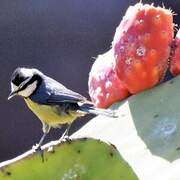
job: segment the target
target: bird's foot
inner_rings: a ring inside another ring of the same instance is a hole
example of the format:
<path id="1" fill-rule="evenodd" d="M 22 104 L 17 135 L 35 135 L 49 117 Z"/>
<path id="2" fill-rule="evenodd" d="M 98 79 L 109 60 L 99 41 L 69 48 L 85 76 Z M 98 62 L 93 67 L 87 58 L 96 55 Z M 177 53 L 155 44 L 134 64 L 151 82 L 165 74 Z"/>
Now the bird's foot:
<path id="1" fill-rule="evenodd" d="M 71 139 L 69 136 L 62 136 L 59 140 L 60 143 L 68 142 L 70 144 L 72 140 Z"/>
<path id="2" fill-rule="evenodd" d="M 40 154 L 41 158 L 42 158 L 42 162 L 44 162 L 44 152 L 39 144 L 35 144 L 37 145 L 33 145 L 32 149 L 39 154 Z"/>
<path id="3" fill-rule="evenodd" d="M 33 145 L 32 148 L 35 152 L 39 152 L 42 151 L 42 150 L 39 144 L 35 144 L 37 145 Z"/>

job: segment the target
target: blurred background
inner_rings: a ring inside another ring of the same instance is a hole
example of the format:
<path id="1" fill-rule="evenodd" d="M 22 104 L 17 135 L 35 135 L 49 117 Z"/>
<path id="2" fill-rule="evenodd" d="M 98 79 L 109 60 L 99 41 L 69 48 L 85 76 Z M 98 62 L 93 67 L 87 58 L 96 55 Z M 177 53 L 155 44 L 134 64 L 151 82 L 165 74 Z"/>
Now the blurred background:
<path id="1" fill-rule="evenodd" d="M 14 1 L 6 0 L 1 0 L 0 3 L 0 89 L 0 150 L 0 161 L 6 160 L 14 157 L 24 152 L 32 147 L 32 145 L 38 142 L 42 134 L 40 121 L 36 117 L 26 106 L 24 102 L 21 98 L 15 98 L 8 102 L 7 97 L 10 91 L 10 77 L 14 69 L 19 66 L 31 67 L 35 67 L 59 81 L 69 88 L 80 93 L 89 98 L 88 93 L 88 74 L 93 63 L 94 57 L 105 52 L 110 48 L 115 30 L 129 5 L 134 5 L 137 1 L 133 0 L 62 0 L 18 0 Z M 164 4 L 166 8 L 171 8 L 176 13 L 180 12 L 180 1 L 164 0 L 147 1 L 143 0 L 144 3 L 150 3 L 155 2 L 156 6 Z M 76 121 L 71 129 L 71 133 L 87 122 L 92 116 L 87 116 Z M 63 129 L 51 130 L 46 141 L 54 140 L 60 137 Z M 174 23 L 180 24 L 180 16 L 174 16 Z"/>

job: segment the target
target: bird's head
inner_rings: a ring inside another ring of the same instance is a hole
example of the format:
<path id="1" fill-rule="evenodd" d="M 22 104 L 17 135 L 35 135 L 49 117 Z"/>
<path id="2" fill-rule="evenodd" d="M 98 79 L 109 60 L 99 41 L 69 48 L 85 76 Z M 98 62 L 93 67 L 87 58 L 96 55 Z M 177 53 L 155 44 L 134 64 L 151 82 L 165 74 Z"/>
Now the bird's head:
<path id="1" fill-rule="evenodd" d="M 33 69 L 27 68 L 19 68 L 15 69 L 11 77 L 11 93 L 9 95 L 8 100 L 17 95 L 21 96 L 25 98 L 27 98 L 33 94 L 37 89 L 42 80 L 42 74 L 39 70 L 32 68 Z"/>

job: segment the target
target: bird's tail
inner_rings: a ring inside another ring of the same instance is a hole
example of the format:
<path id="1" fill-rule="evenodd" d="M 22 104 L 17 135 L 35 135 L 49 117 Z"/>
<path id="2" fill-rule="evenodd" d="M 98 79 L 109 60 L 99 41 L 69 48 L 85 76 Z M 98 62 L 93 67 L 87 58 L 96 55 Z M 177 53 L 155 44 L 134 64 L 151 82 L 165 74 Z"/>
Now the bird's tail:
<path id="1" fill-rule="evenodd" d="M 97 115 L 101 115 L 115 118 L 118 117 L 117 112 L 109 109 L 103 109 L 94 107 L 92 104 L 82 104 L 80 107 L 80 111 L 81 111 L 91 114 Z"/>

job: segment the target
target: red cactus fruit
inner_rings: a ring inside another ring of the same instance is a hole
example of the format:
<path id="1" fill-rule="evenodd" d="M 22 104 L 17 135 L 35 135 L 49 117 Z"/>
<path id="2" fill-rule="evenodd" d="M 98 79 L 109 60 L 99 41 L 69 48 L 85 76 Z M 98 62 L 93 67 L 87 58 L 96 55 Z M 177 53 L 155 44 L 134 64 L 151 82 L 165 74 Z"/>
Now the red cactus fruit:
<path id="1" fill-rule="evenodd" d="M 180 74 L 180 29 L 179 29 L 176 35 L 176 37 L 172 47 L 172 54 L 171 58 L 170 69 L 171 73 L 175 76 Z"/>
<path id="2" fill-rule="evenodd" d="M 123 99 L 127 97 L 129 93 L 128 92 L 126 88 L 124 88 L 122 84 L 118 78 L 114 70 L 113 71 L 114 63 L 114 58 L 113 51 L 111 50 L 101 56 L 100 54 L 94 63 L 91 70 L 89 74 L 89 80 L 88 84 L 89 88 L 89 94 L 92 100 L 97 107 L 102 108 L 106 108 L 113 104 L 113 103 Z"/>
<path id="3" fill-rule="evenodd" d="M 119 26 L 117 27 L 113 42 L 113 46 L 116 63 L 115 64 L 115 69 L 119 78 L 123 83 L 129 92 L 133 94 L 152 87 L 159 83 L 163 78 L 167 69 L 168 65 L 168 58 L 170 54 L 170 46 L 173 39 L 173 26 L 174 28 L 173 20 L 173 16 L 170 10 L 165 9 L 160 7 L 155 7 L 152 5 L 144 5 L 139 3 L 134 6 L 129 7 Z"/>

